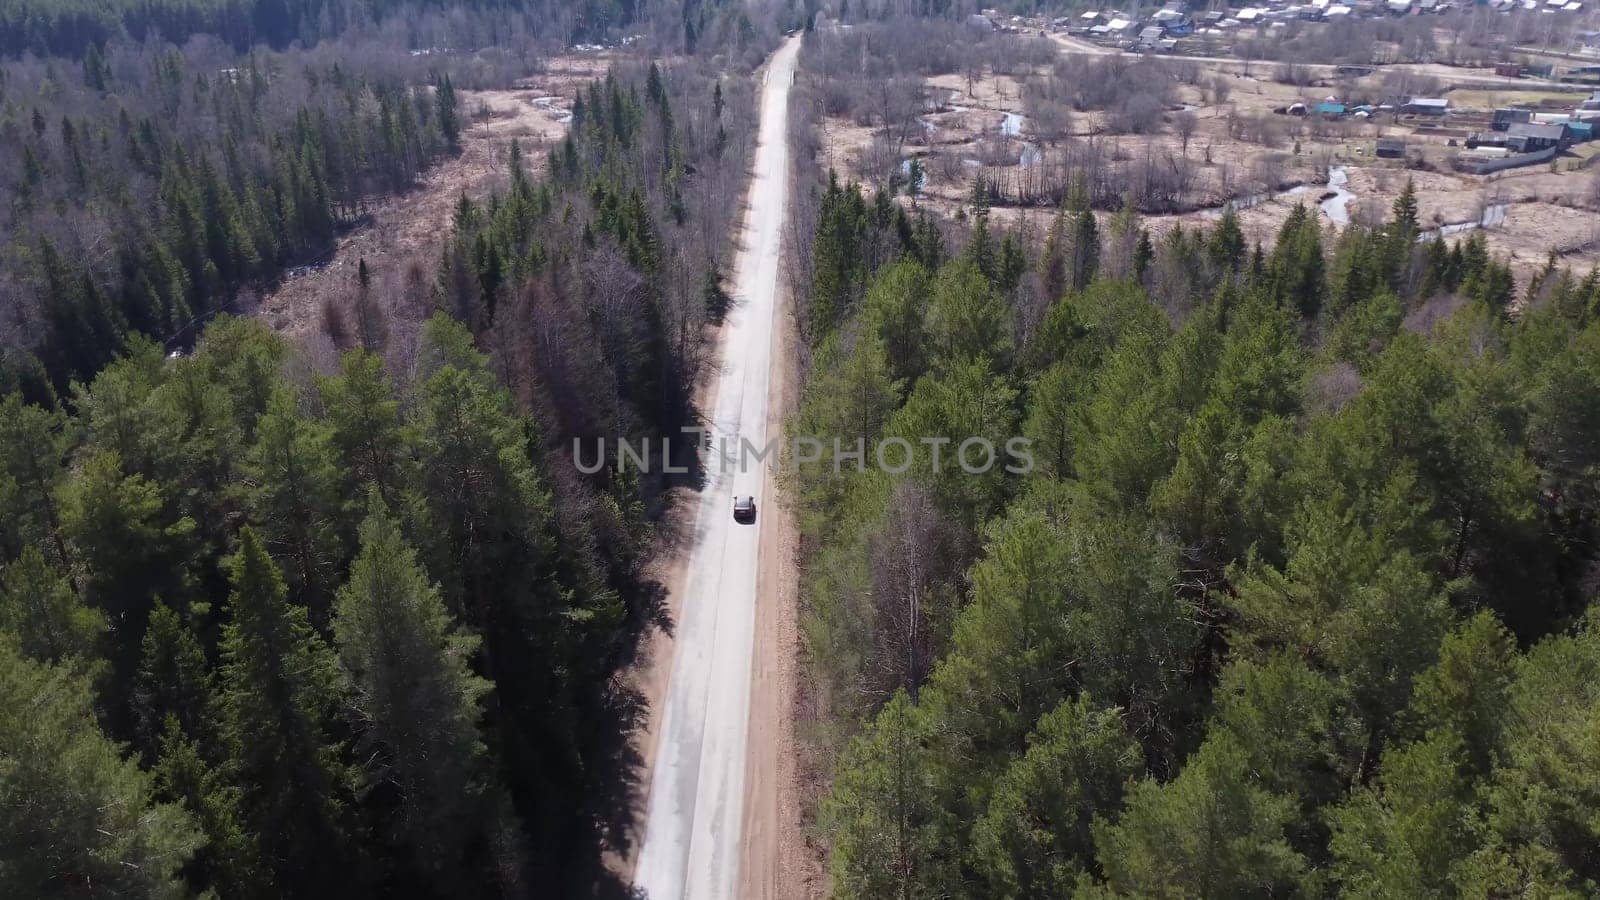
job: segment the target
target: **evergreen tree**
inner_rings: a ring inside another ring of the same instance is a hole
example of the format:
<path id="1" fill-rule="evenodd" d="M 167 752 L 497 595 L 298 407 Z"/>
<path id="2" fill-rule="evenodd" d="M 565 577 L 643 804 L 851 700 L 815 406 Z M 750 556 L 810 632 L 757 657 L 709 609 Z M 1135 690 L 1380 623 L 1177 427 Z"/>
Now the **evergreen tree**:
<path id="1" fill-rule="evenodd" d="M 339 486 L 341 477 L 328 426 L 301 416 L 295 408 L 295 399 L 286 388 L 276 392 L 257 428 L 257 442 L 247 468 L 253 483 L 249 498 L 251 513 L 264 540 L 287 562 L 290 583 L 298 600 L 310 607 L 314 620 L 324 624 L 339 570 L 346 557 L 339 529 L 341 518 Z"/>
<path id="2" fill-rule="evenodd" d="M 341 357 L 339 376 L 323 379 L 318 384 L 329 431 L 329 438 L 339 457 L 339 470 L 354 483 L 342 493 L 345 497 L 360 494 L 356 486 L 373 486 L 388 503 L 395 499 L 405 478 L 404 455 L 407 439 L 400 417 L 400 404 L 384 371 L 382 358 L 364 351 L 354 351 Z"/>
<path id="3" fill-rule="evenodd" d="M 1116 709 L 1096 710 L 1086 695 L 1045 715 L 1029 739 L 1028 751 L 999 778 L 982 819 L 975 824 L 968 853 L 981 877 L 979 895 L 1016 897 L 1055 897 L 1069 895 L 1095 862 L 1091 826 L 1096 817 L 1112 814 L 1120 807 L 1124 785 L 1140 773 L 1138 745 L 1124 733 Z"/>
<path id="4" fill-rule="evenodd" d="M 9 636 L 0 632 L 0 805 L 7 811 L 0 819 L 0 893 L 18 897 L 82 894 L 178 898 L 186 895 L 177 873 L 202 842 L 189 816 L 177 805 L 153 802 L 151 778 L 99 729 L 87 676 L 66 665 L 51 665 L 26 659 Z"/>
<path id="5" fill-rule="evenodd" d="M 1283 835 L 1293 818 L 1294 803 L 1259 786 L 1249 769 L 1245 750 L 1231 737 L 1209 739 L 1172 782 L 1163 785 L 1147 779 L 1134 786 L 1119 821 L 1098 820 L 1094 833 L 1099 859 L 1111 887 L 1117 892 L 1149 897 L 1209 897 L 1293 893 L 1309 875 L 1307 861 L 1289 846 Z"/>
<path id="6" fill-rule="evenodd" d="M 106 619 L 96 610 L 82 604 L 69 585 L 53 571 L 37 548 L 28 546 L 17 560 L 0 570 L 0 632 L 8 632 L 18 639 L 18 650 L 41 663 L 86 662 L 95 658 L 97 644 L 106 629 Z"/>
<path id="7" fill-rule="evenodd" d="M 460 889 L 465 849 L 484 826 L 490 808 L 486 795 L 492 792 L 477 726 L 480 698 L 491 686 L 468 668 L 478 640 L 455 630 L 436 587 L 430 584 L 395 522 L 374 492 L 361 531 L 361 550 L 354 562 L 349 583 L 339 590 L 333 627 L 339 655 L 352 684 L 351 704 L 366 727 L 360 738 L 365 762 L 362 793 L 393 787 L 395 808 L 385 827 L 414 854 L 417 868 L 439 882 L 441 888 Z"/>
<path id="8" fill-rule="evenodd" d="M 164 732 L 176 727 L 190 739 L 203 740 L 208 748 L 216 750 L 216 728 L 212 681 L 205 650 L 192 628 L 175 612 L 164 604 L 158 603 L 152 612 L 142 642 L 142 657 L 133 693 L 132 703 L 141 740 L 148 753 L 155 750 Z"/>
<path id="9" fill-rule="evenodd" d="M 229 780 L 242 788 L 241 815 L 259 842 L 259 854 L 278 891 L 306 897 L 351 883 L 357 861 L 345 839 L 337 751 L 327 728 L 338 696 L 337 666 L 332 652 L 310 627 L 304 608 L 288 603 L 282 575 L 254 531 L 247 527 L 241 531 L 239 550 L 230 563 L 231 592 L 221 641 L 220 728 L 227 751 Z"/>

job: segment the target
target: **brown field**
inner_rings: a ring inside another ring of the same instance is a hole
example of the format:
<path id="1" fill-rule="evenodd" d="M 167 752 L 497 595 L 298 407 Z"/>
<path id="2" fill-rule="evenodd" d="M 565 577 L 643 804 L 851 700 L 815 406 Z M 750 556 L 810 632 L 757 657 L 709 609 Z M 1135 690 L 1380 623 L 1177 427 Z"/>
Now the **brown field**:
<path id="1" fill-rule="evenodd" d="M 1250 240 L 1268 243 L 1296 203 L 1316 203 L 1323 193 L 1329 166 L 1343 166 L 1348 174 L 1351 221 L 1380 222 L 1409 178 L 1415 182 L 1422 219 L 1429 226 L 1476 221 L 1489 204 L 1508 203 L 1503 221 L 1484 229 L 1492 251 L 1509 257 L 1520 279 L 1541 267 L 1552 248 L 1579 271 L 1600 263 L 1600 227 L 1589 224 L 1600 207 L 1600 176 L 1586 166 L 1600 144 L 1581 145 L 1555 166 L 1538 166 L 1484 177 L 1455 173 L 1450 165 L 1469 132 L 1487 128 L 1487 112 L 1495 106 L 1574 96 L 1541 90 L 1485 90 L 1476 85 L 1447 94 L 1464 112 L 1440 123 L 1383 113 L 1371 119 L 1316 122 L 1272 113 L 1297 101 L 1312 105 L 1327 98 L 1378 93 L 1381 74 L 1353 80 L 1329 78 L 1305 87 L 1273 81 L 1274 66 L 1256 63 L 1246 76 L 1237 61 L 1204 62 L 1206 79 L 1221 78 L 1230 88 L 1226 103 L 1208 106 L 1199 88 L 1180 84 L 1178 98 L 1198 119 L 1186 156 L 1196 175 L 1190 211 L 1145 217 L 1152 232 L 1161 233 L 1180 223 L 1196 227 L 1214 220 L 1226 199 L 1260 192 L 1250 184 L 1267 159 L 1287 193 L 1238 202 L 1241 225 Z M 974 177 L 981 172 L 1000 178 L 1018 177 L 1025 142 L 1036 143 L 1048 164 L 1051 144 L 1035 141 L 1027 123 L 1018 138 L 1001 134 L 1006 114 L 1024 112 L 1019 79 L 990 72 L 973 79 L 957 73 L 925 80 L 932 111 L 922 117 L 927 129 L 897 148 L 874 139 L 878 130 L 837 119 L 825 119 L 822 164 L 869 183 L 889 173 L 897 160 L 920 157 L 927 175 L 917 205 L 948 217 L 967 203 Z M 1160 133 L 1150 135 L 1103 135 L 1103 116 L 1093 111 L 1075 111 L 1071 118 L 1070 139 L 1109 142 L 1114 158 L 1184 158 L 1170 112 Z M 1041 231 L 1053 210 L 998 207 L 990 212 L 995 221 Z M 1249 142 L 1233 135 L 1229 120 L 1262 117 L 1273 127 L 1299 131 Z M 1379 137 L 1403 137 L 1407 143 L 1407 160 L 1374 159 L 1374 141 Z M 1420 73 L 1459 83 L 1482 75 L 1436 65 L 1408 67 Z M 1343 227 L 1324 217 L 1329 229 Z"/>
<path id="2" fill-rule="evenodd" d="M 341 236 L 333 253 L 321 263 L 290 274 L 262 299 L 258 313 L 274 328 L 314 342 L 325 329 L 328 316 L 338 316 L 353 301 L 357 264 L 364 258 L 374 277 L 376 295 L 385 305 L 392 337 L 398 345 L 430 310 L 426 300 L 441 245 L 450 233 L 453 209 L 463 194 L 480 200 L 507 181 L 506 162 L 513 139 L 519 142 L 530 173 L 544 166 L 544 149 L 564 136 L 566 117 L 578 89 L 603 73 L 613 60 L 609 52 L 567 54 L 550 60 L 541 73 L 523 80 L 510 90 L 460 91 L 460 110 L 464 123 L 460 152 L 427 170 L 412 191 L 378 200 L 368 207 L 365 221 Z"/>

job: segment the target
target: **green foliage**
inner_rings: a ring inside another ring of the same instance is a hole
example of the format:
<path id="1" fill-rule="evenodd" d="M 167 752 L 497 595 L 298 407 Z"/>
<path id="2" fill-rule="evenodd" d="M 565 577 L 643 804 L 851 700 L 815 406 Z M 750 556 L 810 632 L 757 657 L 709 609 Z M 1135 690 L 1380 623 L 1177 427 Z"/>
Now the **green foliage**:
<path id="1" fill-rule="evenodd" d="M 1294 802 L 1267 789 L 1250 770 L 1247 751 L 1235 738 L 1220 735 L 1207 741 L 1172 782 L 1163 785 L 1147 779 L 1132 787 L 1119 820 L 1096 822 L 1095 836 L 1108 883 L 1116 892 L 1147 897 L 1208 897 L 1291 894 L 1310 877 L 1307 861 L 1290 847 L 1283 834 L 1295 819 Z"/>
<path id="2" fill-rule="evenodd" d="M 478 733 L 479 703 L 491 684 L 472 673 L 467 665 L 478 644 L 476 637 L 460 633 L 451 621 L 436 586 L 430 584 L 397 525 L 374 492 L 361 531 L 361 549 L 352 566 L 350 582 L 338 591 L 333 629 L 341 661 L 352 685 L 350 703 L 366 727 L 360 737 L 364 767 L 362 793 L 390 785 L 398 795 L 389 830 L 413 853 L 416 867 L 445 886 L 460 886 L 463 849 L 491 817 L 485 816 L 485 752 Z"/>
<path id="3" fill-rule="evenodd" d="M 220 733 L 229 755 L 232 780 L 244 787 L 241 809 L 244 820 L 260 842 L 260 854 L 276 885 L 293 893 L 347 882 L 352 874 L 342 829 L 342 776 L 328 728 L 338 698 L 335 662 L 332 652 L 310 626 L 304 608 L 287 603 L 284 579 L 253 530 L 241 531 L 239 552 L 231 562 L 230 579 L 232 586 L 220 648 Z"/>
<path id="4" fill-rule="evenodd" d="M 1117 709 L 1096 710 L 1086 694 L 1047 713 L 1029 737 L 1027 752 L 1000 776 L 982 819 L 973 828 L 969 855 L 973 869 L 980 873 L 978 893 L 985 896 L 1056 897 L 1068 895 L 1094 862 L 1090 826 L 1096 817 L 1111 815 L 1120 807 L 1124 785 L 1140 772 L 1138 747 L 1122 729 Z"/>
<path id="5" fill-rule="evenodd" d="M 75 893 L 178 898 L 186 895 L 178 871 L 202 841 L 189 816 L 178 805 L 154 802 L 152 779 L 99 729 L 87 677 L 65 665 L 51 665 L 26 659 L 8 636 L 0 633 L 0 803 L 7 812 L 0 819 L 0 892 L 17 897 Z"/>
<path id="6" fill-rule="evenodd" d="M 98 611 L 82 604 L 68 583 L 52 570 L 40 552 L 29 546 L 17 560 L 0 572 L 0 631 L 9 632 L 19 638 L 19 650 L 34 660 L 49 663 L 91 660 L 96 654 L 96 645 L 106 629 L 106 621 Z"/>
<path id="7" fill-rule="evenodd" d="M 1378 786 L 1358 789 L 1346 803 L 1330 811 L 1334 863 L 1331 874 L 1344 893 L 1355 896 L 1454 897 L 1449 887 L 1453 867 L 1473 850 L 1475 838 L 1471 785 L 1459 766 L 1465 749 L 1459 737 L 1447 730 L 1430 734 L 1425 740 L 1385 753 Z"/>
<path id="8" fill-rule="evenodd" d="M 1597 543 L 1593 398 L 1600 393 L 1593 307 L 1600 275 L 1581 281 L 1550 264 L 1514 314 L 1509 271 L 1480 240 L 1422 241 L 1410 189 L 1382 228 L 1347 227 L 1328 249 L 1315 210 L 1293 211 L 1273 247 L 1250 258 L 1233 214 L 1208 232 L 1168 231 L 1135 282 L 1073 281 L 1081 205 L 1056 216 L 1033 268 L 1042 303 L 1009 291 L 1000 263 L 1011 235 L 994 230 L 981 184 L 963 257 L 933 273 L 925 312 L 912 299 L 922 271 L 905 260 L 884 265 L 822 343 L 800 421 L 835 429 L 854 396 L 872 401 L 855 418 L 913 444 L 928 434 L 1002 435 L 1020 423 L 1036 466 L 997 474 L 936 471 L 923 451 L 906 472 L 802 473 L 807 645 L 826 693 L 825 749 L 841 749 L 822 809 L 840 896 L 1587 896 L 1600 881 L 1592 826 L 1596 664 L 1591 584 Z M 883 657 L 901 638 L 876 626 L 899 589 L 874 547 L 918 495 L 933 498 L 939 529 L 918 536 L 911 559 L 950 552 L 972 565 L 915 585 L 952 624 L 931 643 L 940 659 L 884 707 Z"/>

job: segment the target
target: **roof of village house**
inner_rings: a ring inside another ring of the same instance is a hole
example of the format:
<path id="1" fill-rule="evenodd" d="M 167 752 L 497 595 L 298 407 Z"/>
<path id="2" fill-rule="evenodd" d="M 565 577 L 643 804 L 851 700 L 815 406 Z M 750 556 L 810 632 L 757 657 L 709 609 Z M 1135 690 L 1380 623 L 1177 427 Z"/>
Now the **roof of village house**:
<path id="1" fill-rule="evenodd" d="M 1519 137 L 1528 137 L 1546 140 L 1558 141 L 1565 135 L 1565 129 L 1563 125 L 1555 124 L 1544 124 L 1518 123 L 1511 126 L 1508 132 L 1508 136 Z"/>

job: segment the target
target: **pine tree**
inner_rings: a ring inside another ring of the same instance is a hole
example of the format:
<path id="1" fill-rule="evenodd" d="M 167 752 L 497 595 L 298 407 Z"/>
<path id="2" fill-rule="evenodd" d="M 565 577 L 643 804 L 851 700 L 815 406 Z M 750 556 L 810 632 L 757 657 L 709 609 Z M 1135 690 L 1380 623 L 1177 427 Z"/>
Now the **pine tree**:
<path id="1" fill-rule="evenodd" d="M 1306 875 L 1308 862 L 1285 841 L 1284 831 L 1294 817 L 1294 802 L 1265 790 L 1250 771 L 1245 750 L 1235 739 L 1226 736 L 1209 738 L 1173 781 L 1162 785 L 1148 778 L 1134 787 L 1118 820 L 1100 819 L 1093 830 L 1099 858 L 1111 887 L 1120 894 L 1159 897 L 1212 897 L 1293 893 Z"/>
<path id="2" fill-rule="evenodd" d="M 338 669 L 332 652 L 310 627 L 304 608 L 287 603 L 283 578 L 254 531 L 247 527 L 241 531 L 239 550 L 229 563 L 232 592 L 225 607 L 229 617 L 221 638 L 220 727 L 228 755 L 229 780 L 243 788 L 241 807 L 244 820 L 259 842 L 259 852 L 278 889 L 301 896 L 326 892 L 351 881 L 352 861 L 341 828 L 340 771 L 327 726 L 337 700 Z"/>
<path id="3" fill-rule="evenodd" d="M 1070 269 L 1070 285 L 1075 290 L 1083 290 L 1093 281 L 1098 270 L 1100 253 L 1100 240 L 1095 216 L 1092 210 L 1086 206 L 1076 214 L 1072 243 L 1072 255 Z"/>
<path id="4" fill-rule="evenodd" d="M 331 443 L 338 453 L 342 472 L 347 474 L 353 485 L 375 487 L 387 502 L 392 502 L 400 488 L 403 478 L 403 453 L 406 440 L 393 387 L 384 372 L 382 358 L 363 351 L 354 351 L 341 357 L 341 375 L 319 381 L 318 386 L 325 411 Z M 360 495 L 361 490 L 345 491 L 345 496 Z"/>
<path id="5" fill-rule="evenodd" d="M 370 353 L 380 353 L 384 344 L 385 330 L 383 316 L 372 290 L 372 274 L 364 257 L 358 260 L 357 280 L 355 300 L 356 328 L 362 349 Z"/>
<path id="6" fill-rule="evenodd" d="M 18 646 L 22 653 L 38 661 L 48 663 L 70 661 L 85 663 L 94 658 L 97 644 L 107 627 L 104 615 L 82 603 L 65 580 L 52 570 L 39 550 L 30 546 L 14 562 L 0 570 L 0 631 L 9 632 L 18 639 Z"/>
<path id="7" fill-rule="evenodd" d="M 189 816 L 176 805 L 153 802 L 151 777 L 101 732 L 87 676 L 68 665 L 50 665 L 26 659 L 9 636 L 0 633 L 0 804 L 7 812 L 0 819 L 0 894 L 16 897 L 58 896 L 62 894 L 171 898 L 187 896 L 177 874 L 202 842 Z"/>
<path id="8" fill-rule="evenodd" d="M 270 877 L 261 871 L 255 838 L 246 831 L 240 810 L 242 791 L 225 780 L 222 773 L 205 761 L 199 742 L 189 737 L 175 719 L 169 718 L 161 731 L 154 769 L 155 782 L 162 798 L 181 804 L 194 818 L 205 839 L 186 869 L 192 886 L 216 891 L 219 896 L 247 898 L 265 896 L 270 890 Z"/>
<path id="9" fill-rule="evenodd" d="M 1027 752 L 999 777 L 982 818 L 975 824 L 967 852 L 974 869 L 981 873 L 982 896 L 1051 897 L 1071 895 L 1082 874 L 1092 868 L 1094 847 L 1090 829 L 1095 817 L 1108 815 L 1120 807 L 1124 785 L 1140 773 L 1138 745 L 1124 732 L 1115 709 L 1096 710 L 1087 695 L 1065 702 L 1043 717 L 1029 739 Z"/>
<path id="10" fill-rule="evenodd" d="M 263 539 L 287 562 L 289 580 L 298 600 L 310 607 L 315 622 L 325 623 L 339 568 L 347 556 L 340 531 L 341 515 L 338 485 L 342 477 L 327 426 L 298 414 L 295 398 L 288 388 L 281 388 L 275 393 L 257 427 L 257 442 L 247 468 L 252 485 L 248 504 Z"/>
<path id="11" fill-rule="evenodd" d="M 480 698 L 491 688 L 488 682 L 472 674 L 468 662 L 477 649 L 478 640 L 455 629 L 437 588 L 426 576 L 381 500 L 373 493 L 361 532 L 361 550 L 351 569 L 350 581 L 338 593 L 333 629 L 340 657 L 352 685 L 351 703 L 366 727 L 360 738 L 365 764 L 363 792 L 389 785 L 397 792 L 396 812 L 389 819 L 394 837 L 414 853 L 419 869 L 440 880 L 441 886 L 459 885 L 464 850 L 483 827 L 490 788 L 477 724 Z"/>
<path id="12" fill-rule="evenodd" d="M 868 729 L 856 738 L 841 757 L 838 778 L 820 811 L 821 821 L 833 840 L 831 872 L 834 889 L 844 896 L 875 897 L 945 896 L 958 884 L 958 825 L 938 790 L 937 769 L 926 744 L 932 723 L 901 691 L 885 706 Z"/>
<path id="13" fill-rule="evenodd" d="M 67 444 L 63 415 L 24 402 L 19 394 L 11 394 L 0 400 L 0 502 L 0 547 L 4 548 L 6 558 L 14 558 L 32 544 L 51 549 L 58 565 L 68 565 L 71 559 L 61 536 L 57 490 L 65 474 L 63 464 Z"/>
<path id="14" fill-rule="evenodd" d="M 157 748 L 162 732 L 176 726 L 192 740 L 203 740 L 215 757 L 216 741 L 212 681 L 205 650 L 191 626 L 169 607 L 158 603 L 152 611 L 142 642 L 142 656 L 131 700 L 141 742 L 146 750 L 152 752 Z"/>

